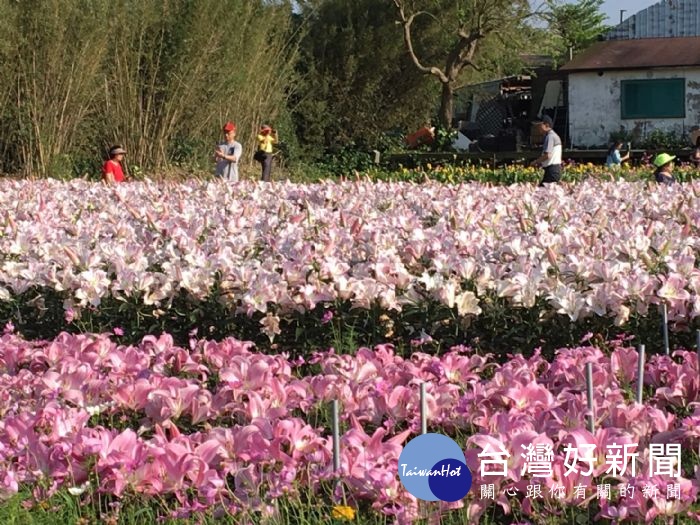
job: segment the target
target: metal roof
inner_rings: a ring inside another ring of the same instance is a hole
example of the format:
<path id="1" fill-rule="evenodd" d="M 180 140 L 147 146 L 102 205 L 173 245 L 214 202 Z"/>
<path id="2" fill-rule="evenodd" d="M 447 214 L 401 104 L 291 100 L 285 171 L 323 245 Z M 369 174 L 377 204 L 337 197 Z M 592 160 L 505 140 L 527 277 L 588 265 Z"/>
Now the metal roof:
<path id="1" fill-rule="evenodd" d="M 575 71 L 635 69 L 641 69 L 667 67 L 677 67 L 700 66 L 700 37 L 680 37 L 676 38 L 650 38 L 631 40 L 613 40 L 597 42 L 578 55 L 571 61 L 560 68 L 563 71 Z"/>
<path id="2" fill-rule="evenodd" d="M 652 38 L 675 37 L 700 36 L 700 0 L 663 0 L 630 17 L 604 35 L 607 40 Z"/>

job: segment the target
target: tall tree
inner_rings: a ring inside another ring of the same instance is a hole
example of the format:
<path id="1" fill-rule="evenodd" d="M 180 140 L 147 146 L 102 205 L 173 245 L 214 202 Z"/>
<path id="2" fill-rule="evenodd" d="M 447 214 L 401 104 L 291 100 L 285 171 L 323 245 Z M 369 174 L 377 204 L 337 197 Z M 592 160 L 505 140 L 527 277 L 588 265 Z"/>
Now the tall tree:
<path id="1" fill-rule="evenodd" d="M 600 37 L 608 28 L 604 23 L 606 15 L 600 10 L 604 0 L 580 0 L 575 3 L 567 3 L 562 0 L 547 0 L 545 12 L 541 15 L 548 24 L 550 29 L 559 39 L 559 58 L 568 59 L 572 55 L 583 50 Z"/>
<path id="2" fill-rule="evenodd" d="M 441 102 L 438 116 L 441 126 L 446 129 L 451 129 L 454 110 L 454 93 L 462 81 L 462 75 L 465 69 L 479 69 L 478 50 L 489 40 L 515 37 L 525 22 L 532 14 L 529 2 L 525 0 L 393 0 L 396 7 L 403 30 L 404 44 L 413 63 L 420 72 L 434 77 L 441 83 Z M 426 29 L 427 25 L 419 25 L 419 19 L 437 24 L 441 28 L 443 51 L 440 56 L 431 57 L 423 56 L 415 44 L 415 33 Z"/>
<path id="3" fill-rule="evenodd" d="M 302 46 L 302 55 L 298 69 L 304 80 L 304 89 L 295 102 L 295 121 L 298 127 L 298 133 L 308 154 L 319 154 L 325 151 L 335 151 L 347 145 L 375 144 L 384 131 L 395 129 L 409 129 L 424 123 L 432 113 L 431 101 L 434 96 L 434 89 L 421 73 L 413 68 L 400 40 L 400 31 L 394 22 L 394 6 L 385 0 L 308 0 L 300 4 L 300 15 L 306 23 L 306 33 Z"/>

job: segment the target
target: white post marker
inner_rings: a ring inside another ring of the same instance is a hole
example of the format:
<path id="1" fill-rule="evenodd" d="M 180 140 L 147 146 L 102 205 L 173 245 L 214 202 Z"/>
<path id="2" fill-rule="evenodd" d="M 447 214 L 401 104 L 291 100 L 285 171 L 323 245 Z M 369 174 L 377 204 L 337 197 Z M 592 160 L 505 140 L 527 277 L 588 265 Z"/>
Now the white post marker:
<path id="1" fill-rule="evenodd" d="M 663 324 L 662 328 L 663 332 L 663 339 L 664 343 L 665 355 L 670 355 L 670 350 L 668 328 L 668 315 L 667 306 L 665 302 L 663 304 L 663 308 L 662 312 L 663 316 Z"/>
<path id="2" fill-rule="evenodd" d="M 638 356 L 637 385 L 637 403 L 642 404 L 643 392 L 644 371 L 645 359 L 645 345 L 641 344 L 638 347 Z"/>
<path id="3" fill-rule="evenodd" d="M 427 434 L 427 413 L 426 390 L 426 384 L 421 382 L 420 389 L 420 410 L 421 430 L 421 434 Z"/>
<path id="4" fill-rule="evenodd" d="M 339 423 L 339 404 L 338 400 L 332 400 L 332 424 L 333 446 L 333 467 L 335 473 L 339 473 L 341 465 L 340 462 L 340 446 Z"/>
<path id="5" fill-rule="evenodd" d="M 593 387 L 592 370 L 592 363 L 588 362 L 586 365 L 586 373 L 587 395 L 588 409 L 590 414 L 588 423 L 589 431 L 594 434 L 594 421 L 595 417 L 594 408 Z"/>

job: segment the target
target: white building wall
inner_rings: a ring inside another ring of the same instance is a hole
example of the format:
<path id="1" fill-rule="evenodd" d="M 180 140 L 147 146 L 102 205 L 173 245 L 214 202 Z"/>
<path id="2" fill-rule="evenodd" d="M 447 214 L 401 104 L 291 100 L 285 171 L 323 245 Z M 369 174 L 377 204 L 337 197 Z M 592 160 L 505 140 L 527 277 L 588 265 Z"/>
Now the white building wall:
<path id="1" fill-rule="evenodd" d="M 569 76 L 569 128 L 572 147 L 589 147 L 606 145 L 609 141 L 611 133 L 621 131 L 632 132 L 639 139 L 643 139 L 655 130 L 659 130 L 687 136 L 690 129 L 694 126 L 700 126 L 700 68 L 681 68 L 627 71 L 579 72 L 572 72 Z M 637 119 L 621 119 L 621 80 L 663 79 L 666 78 L 686 78 L 686 107 L 685 118 L 639 120 Z"/>

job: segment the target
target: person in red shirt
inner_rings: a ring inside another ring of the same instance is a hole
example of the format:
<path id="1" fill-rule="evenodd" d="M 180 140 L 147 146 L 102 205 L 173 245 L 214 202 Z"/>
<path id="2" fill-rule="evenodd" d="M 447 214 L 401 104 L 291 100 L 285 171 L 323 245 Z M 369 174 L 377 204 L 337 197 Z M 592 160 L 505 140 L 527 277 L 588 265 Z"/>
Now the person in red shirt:
<path id="1" fill-rule="evenodd" d="M 116 145 L 109 150 L 109 159 L 103 164 L 103 180 L 110 184 L 123 182 L 125 179 L 121 163 L 127 151 L 120 146 Z"/>

